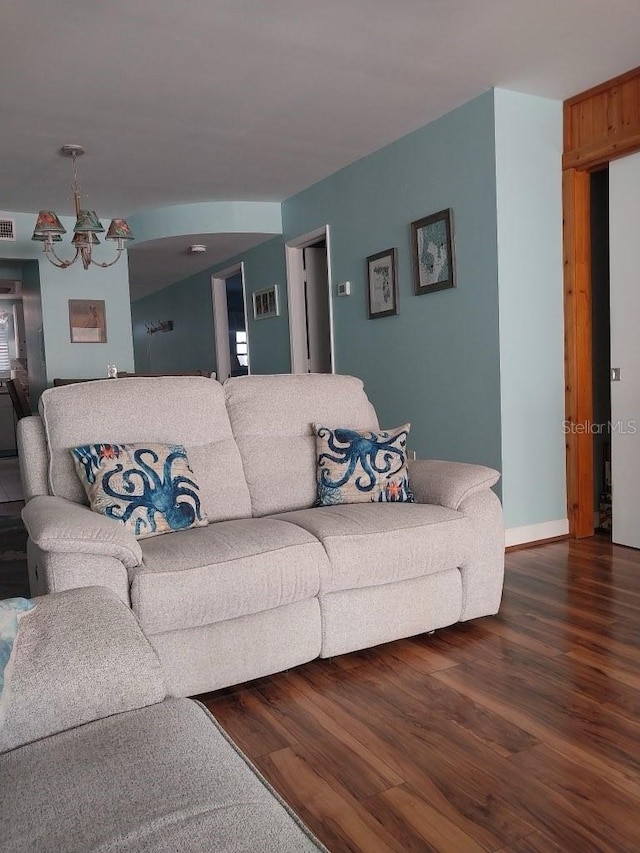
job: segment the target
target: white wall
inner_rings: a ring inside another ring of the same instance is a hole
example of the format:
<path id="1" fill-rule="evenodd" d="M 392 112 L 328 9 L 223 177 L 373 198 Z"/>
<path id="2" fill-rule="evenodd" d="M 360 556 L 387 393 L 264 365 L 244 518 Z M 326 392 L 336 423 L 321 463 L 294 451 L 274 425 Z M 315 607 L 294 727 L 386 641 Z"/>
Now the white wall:
<path id="1" fill-rule="evenodd" d="M 562 103 L 499 89 L 495 91 L 496 174 L 498 268 L 503 500 L 509 544 L 568 533 L 566 502 L 564 415 L 563 275 L 562 252 Z"/>

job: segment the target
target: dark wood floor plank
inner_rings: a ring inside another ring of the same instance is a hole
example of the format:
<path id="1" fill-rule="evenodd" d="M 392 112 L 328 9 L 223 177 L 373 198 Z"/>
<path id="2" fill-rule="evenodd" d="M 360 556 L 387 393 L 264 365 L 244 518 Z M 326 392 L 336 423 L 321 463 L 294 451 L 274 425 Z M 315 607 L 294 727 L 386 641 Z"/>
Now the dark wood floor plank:
<path id="1" fill-rule="evenodd" d="M 521 826 L 518 821 L 513 822 L 510 815 L 499 824 L 494 817 L 489 818 L 484 803 L 477 809 L 472 806 L 465 808 L 454 802 L 446 785 L 441 787 L 437 778 L 433 778 L 429 761 L 424 771 L 416 762 L 406 760 L 407 749 L 393 723 L 389 718 L 385 716 L 386 724 L 378 734 L 371 720 L 366 714 L 362 722 L 353 712 L 353 707 L 348 697 L 342 698 L 330 690 L 335 675 L 332 671 L 305 668 L 304 678 L 299 678 L 297 673 L 288 673 L 283 677 L 295 681 L 296 687 L 306 693 L 310 701 L 325 709 L 343 726 L 350 729 L 358 740 L 374 754 L 379 756 L 389 765 L 402 772 L 414 790 L 419 790 L 422 797 L 442 814 L 455 821 L 466 832 L 485 845 L 486 849 L 491 850 L 531 829 L 528 825 Z"/>
<path id="2" fill-rule="evenodd" d="M 537 831 L 513 844 L 501 849 L 495 853 L 572 853 L 545 834 L 545 833 Z"/>
<path id="3" fill-rule="evenodd" d="M 331 784 L 315 772 L 303 747 L 287 748 L 262 757 L 256 763 L 261 771 L 309 826 L 333 852 L 342 851 L 381 853 L 403 853 L 403 847 L 366 808 L 335 782 Z"/>
<path id="4" fill-rule="evenodd" d="M 234 740 L 248 754 L 254 757 L 275 751 L 287 746 L 295 745 L 296 741 L 285 727 L 281 726 L 257 692 L 257 687 L 252 685 L 240 692 L 235 691 L 226 695 L 208 694 L 199 698 L 207 705 L 210 701 L 215 702 L 216 716 Z"/>
<path id="5" fill-rule="evenodd" d="M 385 827 L 393 836 L 401 841 L 403 850 L 412 853 L 482 853 L 489 848 L 478 843 L 458 825 L 432 806 L 408 786 L 404 785 L 389 790 L 370 799 L 368 805 Z M 427 839 L 438 839 L 430 843 Z"/>
<path id="6" fill-rule="evenodd" d="M 515 629 L 495 618 L 490 620 L 485 620 L 477 627 L 480 633 L 484 632 L 496 635 L 502 639 L 506 644 L 515 644 L 523 647 L 534 653 L 547 657 L 554 657 L 563 653 L 562 651 L 551 644 L 542 641 L 524 632 L 520 629 Z"/>
<path id="7" fill-rule="evenodd" d="M 311 704 L 304 695 L 281 684 L 273 683 L 258 690 L 282 727 L 290 733 L 293 742 L 305 743 L 307 751 L 315 760 L 314 766 L 319 773 L 323 767 L 332 778 L 338 780 L 356 799 L 364 798 L 402 783 L 403 779 L 375 755 L 367 750 L 345 729 L 338 725 L 332 717 Z"/>
<path id="8" fill-rule="evenodd" d="M 611 663 L 611 654 L 598 650 L 593 650 L 586 648 L 577 648 L 567 652 L 567 658 L 583 663 L 610 679 L 614 679 L 632 688 L 636 691 L 640 691 L 640 660 L 637 661 L 632 672 L 627 661 L 616 659 L 615 663 Z"/>
<path id="9" fill-rule="evenodd" d="M 563 796 L 567 802 L 566 808 L 571 808 L 571 803 L 589 803 L 589 808 L 579 810 L 579 820 L 590 827 L 590 831 L 597 837 L 603 850 L 610 848 L 632 850 L 638 841 L 638 802 L 636 798 L 624 793 L 589 768 L 575 762 L 542 744 L 528 752 L 512 757 L 511 763 L 516 764 L 534 777 L 545 786 Z"/>
<path id="10" fill-rule="evenodd" d="M 472 684 L 465 673 L 448 671 L 434 676 L 484 705 L 495 713 L 508 719 L 557 751 L 578 763 L 583 763 L 598 773 L 604 778 L 640 800 L 640 782 L 635 773 L 626 766 L 621 767 L 609 760 L 606 755 L 602 756 L 589 749 L 589 745 L 583 737 L 577 743 L 573 735 L 570 718 L 547 721 L 541 720 L 527 708 L 522 709 L 510 703 L 508 697 L 496 698 L 491 691 L 484 690 L 486 685 Z M 636 748 L 629 755 L 630 762 L 636 762 Z M 640 844 L 640 825 L 639 827 L 639 846 Z"/>
<path id="11" fill-rule="evenodd" d="M 204 697 L 208 706 L 242 748 L 333 853 L 388 853 L 392 851 L 493 851 L 497 853 L 629 853 L 640 850 L 640 747 L 640 552 L 614 546 L 601 537 L 586 540 L 556 542 L 507 554 L 504 599 L 498 615 L 326 661 L 318 660 L 294 670 Z"/>

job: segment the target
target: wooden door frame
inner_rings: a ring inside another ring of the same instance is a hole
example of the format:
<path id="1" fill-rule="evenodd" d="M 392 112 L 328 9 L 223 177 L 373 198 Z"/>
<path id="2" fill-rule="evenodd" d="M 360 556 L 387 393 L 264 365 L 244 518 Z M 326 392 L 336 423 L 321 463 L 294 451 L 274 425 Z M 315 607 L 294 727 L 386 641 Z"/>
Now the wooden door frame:
<path id="1" fill-rule="evenodd" d="M 590 209 L 590 173 L 585 170 L 570 169 L 563 172 L 565 367 L 565 409 L 567 504 L 570 535 L 577 539 L 594 534 L 593 501 L 594 485 L 593 436 L 586 426 L 591 423 L 593 416 L 591 285 Z"/>
<path id="2" fill-rule="evenodd" d="M 567 509 L 570 535 L 575 538 L 590 536 L 594 531 L 593 502 L 594 478 L 592 421 L 593 415 L 592 342 L 591 244 L 590 225 L 591 212 L 590 174 L 613 160 L 640 151 L 640 67 L 569 99 L 564 104 L 563 204 L 565 364 Z"/>

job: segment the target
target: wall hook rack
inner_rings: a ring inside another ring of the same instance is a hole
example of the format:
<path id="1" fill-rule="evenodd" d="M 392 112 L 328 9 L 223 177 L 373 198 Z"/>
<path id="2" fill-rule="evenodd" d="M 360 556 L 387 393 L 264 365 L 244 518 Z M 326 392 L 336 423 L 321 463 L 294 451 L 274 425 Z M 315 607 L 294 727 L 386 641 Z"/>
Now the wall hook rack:
<path id="1" fill-rule="evenodd" d="M 166 321 L 161 321 L 145 322 L 146 334 L 150 335 L 154 334 L 158 332 L 168 332 L 173 330 L 173 321 L 170 320 Z"/>

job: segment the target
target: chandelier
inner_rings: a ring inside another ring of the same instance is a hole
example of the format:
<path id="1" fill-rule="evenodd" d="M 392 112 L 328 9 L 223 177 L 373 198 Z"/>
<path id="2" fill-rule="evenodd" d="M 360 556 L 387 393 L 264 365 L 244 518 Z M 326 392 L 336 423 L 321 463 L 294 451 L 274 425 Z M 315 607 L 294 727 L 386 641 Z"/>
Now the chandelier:
<path id="1" fill-rule="evenodd" d="M 75 248 L 75 256 L 70 260 L 64 260 L 56 254 L 54 243 L 62 242 L 62 235 L 67 232 L 55 212 L 43 209 L 39 212 L 32 240 L 43 242 L 43 249 L 46 256 L 53 265 L 62 269 L 69 268 L 79 257 L 86 271 L 91 264 L 105 269 L 112 266 L 120 259 L 126 241 L 134 238 L 126 220 L 122 218 L 115 218 L 111 220 L 105 239 L 111 241 L 117 241 L 117 254 L 114 260 L 108 263 L 95 261 L 92 257 L 93 246 L 98 245 L 100 241 L 97 234 L 105 231 L 95 211 L 81 208 L 81 198 L 77 173 L 76 159 L 84 154 L 84 149 L 81 145 L 63 145 L 60 150 L 63 155 L 71 157 L 73 166 L 73 180 L 72 187 L 76 219 L 72 244 Z"/>

